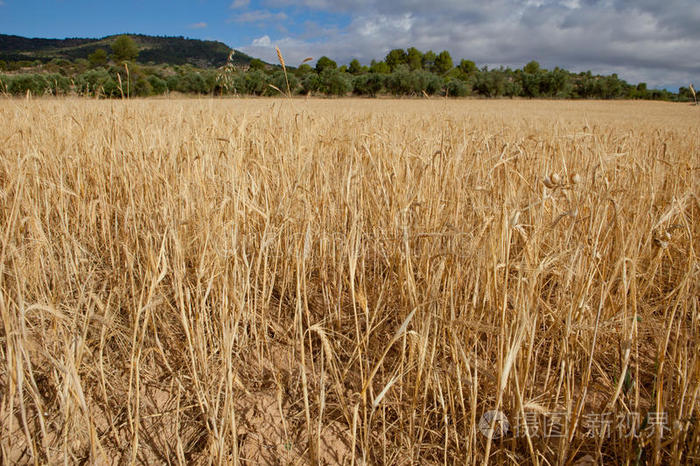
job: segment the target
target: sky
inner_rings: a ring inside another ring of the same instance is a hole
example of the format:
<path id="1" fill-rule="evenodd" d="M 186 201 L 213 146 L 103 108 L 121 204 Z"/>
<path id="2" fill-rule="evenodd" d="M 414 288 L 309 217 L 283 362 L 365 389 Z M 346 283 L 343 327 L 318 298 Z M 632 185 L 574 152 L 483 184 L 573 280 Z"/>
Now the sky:
<path id="1" fill-rule="evenodd" d="M 666 88 L 674 91 L 693 82 L 700 86 L 700 0 L 501 0 L 481 1 L 459 0 L 227 0 L 155 0 L 151 1 L 123 0 L 118 2 L 55 0 L 0 0 L 0 33 L 42 38 L 97 37 L 121 33 L 180 36 L 221 41 L 234 48 L 272 63 L 277 62 L 274 46 L 279 46 L 288 64 L 297 64 L 307 57 L 329 56 L 340 64 L 346 64 L 355 57 L 366 65 L 373 59 L 382 59 L 390 49 L 414 46 L 421 50 L 449 51 L 456 65 L 462 57 L 475 61 L 478 66 L 519 68 L 535 59 L 545 68 L 560 67 L 577 72 L 590 70 L 595 73 L 615 74 L 631 83 L 646 82 L 650 88 Z"/>

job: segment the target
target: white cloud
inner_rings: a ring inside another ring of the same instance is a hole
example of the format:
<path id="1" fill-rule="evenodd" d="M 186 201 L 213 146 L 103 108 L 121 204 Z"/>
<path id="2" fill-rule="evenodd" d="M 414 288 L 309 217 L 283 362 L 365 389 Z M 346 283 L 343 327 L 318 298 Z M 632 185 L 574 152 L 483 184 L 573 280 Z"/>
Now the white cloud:
<path id="1" fill-rule="evenodd" d="M 270 47 L 271 45 L 271 41 L 269 36 L 265 35 L 252 41 L 252 46 L 255 47 Z"/>
<path id="2" fill-rule="evenodd" d="M 287 19 L 287 15 L 283 12 L 272 12 L 268 10 L 250 10 L 233 16 L 230 21 L 241 23 L 263 23 L 273 21 L 283 21 Z"/>
<path id="3" fill-rule="evenodd" d="M 577 9 L 581 8 L 580 0 L 565 0 L 561 2 L 561 4 L 570 9 Z"/>
<path id="4" fill-rule="evenodd" d="M 191 29 L 202 29 L 207 28 L 208 24 L 205 22 L 196 22 L 198 23 L 193 23 L 188 26 Z"/>
<path id="5" fill-rule="evenodd" d="M 358 33 L 364 36 L 373 36 L 381 33 L 385 33 L 391 31 L 401 32 L 405 33 L 410 31 L 414 23 L 411 13 L 408 13 L 398 17 L 392 17 L 381 15 L 361 18 L 359 22 Z"/>
<path id="6" fill-rule="evenodd" d="M 285 34 L 267 44 L 252 42 L 240 48 L 247 53 L 271 61 L 276 60 L 273 44 L 280 47 L 291 64 L 311 55 L 317 58 L 326 55 L 341 63 L 347 63 L 354 57 L 367 64 L 372 59 L 382 59 L 390 49 L 414 46 L 422 50 L 449 50 L 456 63 L 462 58 L 472 59 L 479 65 L 520 67 L 534 58 L 547 68 L 558 66 L 574 71 L 590 71 L 607 74 L 614 73 L 631 82 L 645 81 L 651 86 L 687 86 L 690 81 L 700 81 L 700 63 L 695 58 L 700 47 L 700 3 L 696 0 L 577 0 L 494 0 L 487 2 L 456 0 L 396 0 L 389 2 L 374 0 L 299 0 L 267 0 L 266 5 L 273 7 L 290 6 L 347 14 L 350 20 L 344 28 L 322 28 L 309 23 L 307 30 L 291 35 Z"/>
<path id="7" fill-rule="evenodd" d="M 250 2 L 250 0 L 235 0 L 231 3 L 230 8 L 233 9 L 238 9 L 243 8 L 248 6 Z"/>

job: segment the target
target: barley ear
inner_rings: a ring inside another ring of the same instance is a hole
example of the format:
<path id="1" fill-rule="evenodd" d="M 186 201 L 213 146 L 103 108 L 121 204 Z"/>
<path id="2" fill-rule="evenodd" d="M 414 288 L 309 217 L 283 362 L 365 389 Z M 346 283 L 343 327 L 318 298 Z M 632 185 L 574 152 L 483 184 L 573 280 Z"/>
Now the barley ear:
<path id="1" fill-rule="evenodd" d="M 285 62 L 279 47 L 276 47 L 276 51 L 279 62 L 284 70 L 286 71 Z"/>
<path id="2" fill-rule="evenodd" d="M 285 95 L 285 93 L 280 89 L 276 86 L 272 84 L 268 84 L 269 87 L 279 92 L 280 94 Z"/>
<path id="3" fill-rule="evenodd" d="M 284 73 L 287 90 L 287 96 L 291 98 L 291 90 L 289 84 L 286 68 L 284 59 L 280 50 L 279 47 L 275 47 L 276 49 L 277 56 L 280 64 L 281 64 Z"/>
<path id="4" fill-rule="evenodd" d="M 131 97 L 130 96 L 130 74 L 127 62 L 124 62 L 124 66 L 126 71 L 127 79 L 127 98 Z"/>
<path id="5" fill-rule="evenodd" d="M 121 96 L 122 99 L 124 99 L 124 94 L 123 90 L 121 77 L 119 73 L 117 73 L 118 82 L 119 86 L 118 86 Z"/>

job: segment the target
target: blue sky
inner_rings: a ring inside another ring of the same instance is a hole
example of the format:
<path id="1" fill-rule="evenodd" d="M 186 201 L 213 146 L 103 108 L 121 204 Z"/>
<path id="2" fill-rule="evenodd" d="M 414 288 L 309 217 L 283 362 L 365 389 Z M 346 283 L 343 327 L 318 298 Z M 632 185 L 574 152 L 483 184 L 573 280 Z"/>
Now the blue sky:
<path id="1" fill-rule="evenodd" d="M 591 70 L 596 73 L 615 73 L 630 82 L 647 82 L 650 87 L 664 87 L 674 90 L 691 82 L 700 83 L 700 0 L 492 0 L 488 2 L 467 0 L 394 0 L 390 2 L 374 0 L 230 0 L 121 1 L 117 2 L 55 0 L 0 0 L 0 33 L 44 38 L 95 37 L 127 32 L 157 35 L 180 35 L 195 38 L 219 40 L 230 46 L 269 61 L 276 61 L 274 46 L 280 47 L 288 63 L 298 63 L 306 57 L 329 56 L 342 64 L 356 57 L 365 64 L 374 58 L 381 59 L 391 48 L 415 46 L 422 50 L 449 50 L 455 60 L 468 57 L 479 65 L 520 67 L 534 58 L 547 68 L 559 66 L 575 71 Z"/>
<path id="2" fill-rule="evenodd" d="M 290 2 L 279 2 L 279 7 L 268 9 L 256 2 L 236 0 L 222 1 L 201 0 L 141 1 L 128 0 L 116 2 L 61 0 L 0 0 L 0 33 L 30 37 L 54 38 L 77 37 L 98 37 L 127 32 L 161 35 L 181 35 L 194 38 L 220 40 L 232 46 L 242 46 L 265 34 L 276 36 L 289 34 L 302 35 L 311 21 L 320 24 L 332 24 L 339 28 L 347 25 L 350 15 L 295 6 Z"/>

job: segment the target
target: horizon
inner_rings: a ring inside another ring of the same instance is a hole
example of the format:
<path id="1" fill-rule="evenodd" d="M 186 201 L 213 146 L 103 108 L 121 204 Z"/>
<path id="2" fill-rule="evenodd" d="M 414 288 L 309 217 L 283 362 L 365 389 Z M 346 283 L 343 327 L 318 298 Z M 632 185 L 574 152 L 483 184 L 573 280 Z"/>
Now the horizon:
<path id="1" fill-rule="evenodd" d="M 431 10 L 412 0 L 402 0 L 392 6 L 366 0 L 343 1 L 335 4 L 322 0 L 281 0 L 212 2 L 204 0 L 193 3 L 178 1 L 168 3 L 168 19 L 161 18 L 166 3 L 161 1 L 144 2 L 126 1 L 118 7 L 99 3 L 86 8 L 87 2 L 53 2 L 48 5 L 35 1 L 0 0 L 0 27 L 4 34 L 43 39 L 98 38 L 121 34 L 179 37 L 219 41 L 234 49 L 273 64 L 277 62 L 275 47 L 279 47 L 289 65 L 296 65 L 309 55 L 315 59 L 327 56 L 343 66 L 355 58 L 366 66 L 373 60 L 383 60 L 390 49 L 415 47 L 422 51 L 449 51 L 456 65 L 461 59 L 473 60 L 478 67 L 519 69 L 533 59 L 546 69 L 559 67 L 575 73 L 590 71 L 595 74 L 618 76 L 629 83 L 646 83 L 649 89 L 664 89 L 674 92 L 689 85 L 700 73 L 700 64 L 693 58 L 700 49 L 700 4 L 685 0 L 668 2 L 662 7 L 651 3 L 630 5 L 628 0 L 531 0 L 524 2 L 506 0 L 485 6 L 438 0 Z M 602 29 L 596 34 L 593 25 Z"/>

